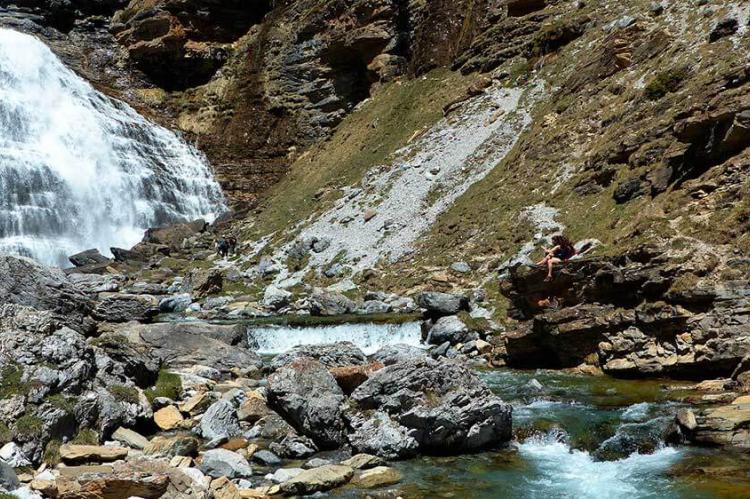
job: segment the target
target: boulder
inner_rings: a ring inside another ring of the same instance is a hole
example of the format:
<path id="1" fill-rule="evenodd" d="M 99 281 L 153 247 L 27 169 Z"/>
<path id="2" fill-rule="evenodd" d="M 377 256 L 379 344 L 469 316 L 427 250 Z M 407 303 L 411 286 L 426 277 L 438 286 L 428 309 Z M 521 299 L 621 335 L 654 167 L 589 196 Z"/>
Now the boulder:
<path id="1" fill-rule="evenodd" d="M 285 435 L 280 442 L 273 442 L 269 447 L 273 452 L 282 457 L 292 459 L 300 459 L 308 457 L 316 453 L 318 449 L 314 442 L 308 437 L 291 432 L 293 433 Z"/>
<path id="2" fill-rule="evenodd" d="M 414 359 L 423 359 L 427 357 L 427 353 L 424 349 L 414 346 L 406 344 L 394 344 L 392 345 L 386 345 L 382 347 L 370 357 L 373 361 L 380 362 L 387 366 L 389 365 Z"/>
<path id="3" fill-rule="evenodd" d="M 298 359 L 305 358 L 311 358 L 316 360 L 329 369 L 331 368 L 355 365 L 363 365 L 367 363 L 367 358 L 363 352 L 351 342 L 337 342 L 337 343 L 317 345 L 302 345 L 294 347 L 286 352 L 276 356 L 271 363 L 271 368 L 275 370 L 290 364 Z"/>
<path id="4" fill-rule="evenodd" d="M 229 479 L 244 478 L 248 478 L 252 476 L 252 468 L 245 458 L 239 454 L 225 449 L 213 449 L 203 453 L 200 468 L 203 473 L 214 478 L 225 477 Z"/>
<path id="5" fill-rule="evenodd" d="M 292 293 L 286 290 L 277 287 L 273 285 L 270 285 L 264 290 L 263 305 L 270 310 L 277 311 L 288 305 L 292 296 Z"/>
<path id="6" fill-rule="evenodd" d="M 219 438 L 227 438 L 240 435 L 241 431 L 237 414 L 237 410 L 234 404 L 227 400 L 219 400 L 210 406 L 201 419 L 199 426 L 201 435 L 206 439 L 211 440 Z"/>
<path id="7" fill-rule="evenodd" d="M 345 427 L 342 415 L 342 407 L 345 401 L 345 396 L 333 376 L 320 362 L 309 358 L 301 358 L 278 370 L 268 378 L 268 404 L 282 415 L 299 431 L 313 439 L 317 445 L 324 449 L 337 448 L 346 442 Z"/>
<path id="8" fill-rule="evenodd" d="M 345 296 L 340 294 L 326 291 L 319 289 L 315 289 L 309 299 L 310 305 L 310 310 L 312 315 L 323 316 L 334 316 L 350 314 L 354 313 L 357 308 L 357 304 L 353 301 Z"/>
<path id="9" fill-rule="evenodd" d="M 90 265 L 103 264 L 111 263 L 111 259 L 101 255 L 98 249 L 90 249 L 85 251 L 69 256 L 69 260 L 75 267 L 82 267 Z"/>
<path id="10" fill-rule="evenodd" d="M 138 295 L 118 293 L 101 293 L 95 307 L 93 315 L 98 320 L 115 323 L 120 323 L 132 321 L 147 322 L 159 313 L 159 306 L 158 302 L 154 297 L 147 295 Z"/>
<path id="11" fill-rule="evenodd" d="M 253 461 L 265 466 L 276 466 L 281 464 L 281 459 L 272 452 L 268 450 L 262 449 L 255 452 L 252 456 Z"/>
<path id="12" fill-rule="evenodd" d="M 190 237 L 205 231 L 208 225 L 204 220 L 200 219 L 191 222 L 178 224 L 161 228 L 151 228 L 146 231 L 144 235 L 143 242 L 151 244 L 162 245 L 167 246 L 176 251 L 181 248 L 183 240 Z"/>
<path id="13" fill-rule="evenodd" d="M 149 443 L 148 439 L 140 434 L 130 429 L 120 427 L 112 434 L 112 439 L 127 445 L 128 447 L 141 450 L 145 448 Z"/>
<path id="14" fill-rule="evenodd" d="M 8 255 L 0 255 L 0 304 L 16 304 L 34 308 L 43 311 L 49 311 L 58 322 L 80 332 L 86 333 L 93 330 L 94 324 L 90 317 L 93 308 L 92 303 L 88 296 L 70 282 L 61 270 L 45 267 L 28 258 Z"/>
<path id="15" fill-rule="evenodd" d="M 401 456 L 397 452 L 411 452 L 414 441 L 422 453 L 469 452 L 506 443 L 511 437 L 511 407 L 494 395 L 478 377 L 464 366 L 445 360 L 422 359 L 391 365 L 376 372 L 353 392 L 351 399 L 356 404 L 355 415 L 350 417 L 350 424 L 355 430 L 349 441 L 361 452 L 375 453 L 384 457 Z M 378 445 L 372 429 L 394 441 L 405 434 L 404 445 L 392 453 L 388 446 Z M 374 421 L 376 412 L 380 421 Z M 379 428 L 388 428 L 387 432 Z"/>
<path id="16" fill-rule="evenodd" d="M 365 413 L 355 413 L 347 414 L 349 425 L 353 430 L 348 437 L 351 446 L 359 452 L 375 454 L 387 459 L 402 459 L 416 456 L 420 449 L 419 442 L 410 434 L 410 430 L 393 419 L 388 413 L 380 411 Z"/>
<path id="17" fill-rule="evenodd" d="M 174 436 L 156 436 L 143 448 L 144 454 L 148 456 L 163 457 L 188 456 L 193 456 L 197 455 L 198 450 L 200 443 L 198 439 L 190 435 L 176 435 Z"/>
<path id="18" fill-rule="evenodd" d="M 356 470 L 360 470 L 372 468 L 379 466 L 383 466 L 385 463 L 379 456 L 361 453 L 355 455 L 348 459 L 341 461 L 342 465 L 348 466 Z"/>
<path id="19" fill-rule="evenodd" d="M 401 481 L 403 477 L 399 471 L 393 468 L 385 466 L 378 466 L 372 469 L 368 469 L 358 474 L 352 482 L 355 486 L 363 488 L 377 488 L 395 484 Z"/>
<path id="20" fill-rule="evenodd" d="M 424 292 L 419 295 L 416 300 L 417 304 L 420 308 L 425 309 L 428 315 L 435 317 L 450 315 L 454 315 L 463 310 L 468 310 L 468 298 L 462 295 L 452 294 L 437 292 Z"/>
<path id="21" fill-rule="evenodd" d="M 4 461 L 0 459 L 0 490 L 11 491 L 17 489 L 20 485 L 20 483 L 13 467 L 8 464 Z"/>
<path id="22" fill-rule="evenodd" d="M 294 478 L 300 474 L 304 471 L 302 468 L 280 468 L 272 474 L 268 474 L 264 477 L 276 484 L 280 484 Z"/>
<path id="23" fill-rule="evenodd" d="M 61 459 L 65 462 L 71 464 L 93 462 L 110 462 L 119 460 L 127 457 L 129 450 L 123 447 L 109 446 L 63 444 L 59 450 Z"/>
<path id="24" fill-rule="evenodd" d="M 184 312 L 192 304 L 193 300 L 191 295 L 187 293 L 182 293 L 163 298 L 159 303 L 159 311 L 162 313 L 177 313 Z"/>
<path id="25" fill-rule="evenodd" d="M 427 338 L 427 344 L 438 345 L 448 342 L 452 345 L 463 343 L 476 338 L 476 333 L 472 333 L 463 321 L 457 315 L 451 315 L 438 318 L 430 329 Z"/>
<path id="26" fill-rule="evenodd" d="M 317 468 L 310 469 L 304 471 L 293 478 L 281 484 L 280 488 L 283 493 L 287 495 L 307 495 L 326 491 L 340 486 L 348 482 L 352 477 L 354 473 L 353 469 L 347 466 L 337 465 L 327 465 Z"/>
<path id="27" fill-rule="evenodd" d="M 393 308 L 390 304 L 377 300 L 366 300 L 357 308 L 356 313 L 362 315 L 368 315 L 387 314 L 392 312 Z"/>
<path id="28" fill-rule="evenodd" d="M 253 424 L 269 414 L 271 412 L 267 405 L 265 398 L 258 393 L 257 391 L 247 393 L 247 398 L 241 402 L 237 412 L 238 420 Z"/>
<path id="29" fill-rule="evenodd" d="M 182 283 L 181 292 L 186 293 L 190 293 L 198 298 L 204 298 L 209 295 L 219 293 L 223 287 L 223 275 L 219 270 L 213 269 L 193 269 L 187 276 Z"/>
<path id="30" fill-rule="evenodd" d="M 175 429 L 183 422 L 184 418 L 180 412 L 176 407 L 170 405 L 155 412 L 153 417 L 154 421 L 159 428 L 165 431 Z"/>

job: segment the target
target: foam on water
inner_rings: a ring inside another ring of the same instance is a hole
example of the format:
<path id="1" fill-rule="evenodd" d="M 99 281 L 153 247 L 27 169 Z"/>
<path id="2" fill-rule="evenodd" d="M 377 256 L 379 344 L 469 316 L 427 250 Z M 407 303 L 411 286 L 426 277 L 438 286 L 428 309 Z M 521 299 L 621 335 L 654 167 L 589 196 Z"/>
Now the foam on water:
<path id="1" fill-rule="evenodd" d="M 548 497 L 605 498 L 664 497 L 667 481 L 663 474 L 681 458 L 681 452 L 675 448 L 664 447 L 651 454 L 634 453 L 623 459 L 612 461 L 595 461 L 588 452 L 573 449 L 555 433 L 531 438 L 519 446 L 519 454 L 534 465 L 538 474 L 528 478 L 529 495 L 533 497 Z"/>
<path id="2" fill-rule="evenodd" d="M 145 228 L 201 218 L 211 221 L 226 208 L 223 196 L 204 157 L 173 132 L 149 122 L 128 106 L 102 94 L 64 65 L 47 46 L 34 37 L 7 29 L 0 29 L 0 251 L 19 253 L 53 265 L 67 265 L 67 255 L 84 249 L 97 248 L 107 255 L 111 246 L 129 248 L 141 239 Z"/>
<path id="3" fill-rule="evenodd" d="M 385 345 L 400 344 L 406 344 L 414 346 L 421 346 L 421 329 L 419 323 L 411 322 L 402 324 L 374 324 L 370 323 L 354 324 L 347 324 L 313 327 L 297 327 L 275 326 L 260 327 L 250 326 L 248 330 L 248 340 L 253 350 L 257 350 L 261 354 L 278 354 L 300 345 L 309 345 L 328 344 L 343 341 L 350 341 L 359 347 L 365 354 L 370 355 Z"/>

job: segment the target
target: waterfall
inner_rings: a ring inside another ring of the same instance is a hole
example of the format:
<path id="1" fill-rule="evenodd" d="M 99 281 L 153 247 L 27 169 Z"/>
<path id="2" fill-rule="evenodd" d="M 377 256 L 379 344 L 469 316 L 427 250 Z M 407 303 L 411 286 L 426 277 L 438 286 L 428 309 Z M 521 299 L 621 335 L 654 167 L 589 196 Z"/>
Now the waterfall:
<path id="1" fill-rule="evenodd" d="M 385 345 L 400 344 L 406 344 L 414 346 L 421 346 L 421 331 L 420 324 L 415 322 L 400 324 L 376 324 L 370 323 L 307 327 L 270 326 L 263 327 L 253 326 L 248 327 L 248 341 L 254 351 L 263 354 L 277 354 L 285 352 L 296 346 L 326 344 L 344 341 L 348 341 L 353 343 L 369 356 Z"/>
<path id="2" fill-rule="evenodd" d="M 0 29 L 0 251 L 22 254 L 51 265 L 67 266 L 67 255 L 93 247 L 108 255 L 111 246 L 129 248 L 140 240 L 146 228 L 202 218 L 211 221 L 225 209 L 224 198 L 204 157 L 173 132 L 149 122 L 127 105 L 102 94 L 64 65 L 47 46 L 34 37 L 7 29 Z"/>

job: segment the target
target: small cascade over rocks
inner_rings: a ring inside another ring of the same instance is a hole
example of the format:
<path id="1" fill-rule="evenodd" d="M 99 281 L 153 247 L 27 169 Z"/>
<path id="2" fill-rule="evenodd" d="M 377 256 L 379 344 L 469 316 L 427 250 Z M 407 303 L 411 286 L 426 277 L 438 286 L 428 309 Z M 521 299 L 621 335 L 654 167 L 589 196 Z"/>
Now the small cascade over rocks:
<path id="1" fill-rule="evenodd" d="M 262 327 L 252 326 L 248 327 L 248 344 L 260 354 L 270 355 L 283 353 L 297 346 L 304 345 L 318 345 L 349 341 L 359 348 L 367 355 L 371 355 L 385 345 L 404 344 L 417 347 L 421 345 L 421 331 L 420 324 L 415 322 L 400 324 L 375 324 L 371 323 L 355 324 L 345 324 L 310 327 L 266 326 Z"/>
<path id="2" fill-rule="evenodd" d="M 224 197 L 206 161 L 199 152 L 173 132 L 149 122 L 127 105 L 103 95 L 65 66 L 48 47 L 34 37 L 7 29 L 0 29 L 0 251 L 30 256 L 46 264 L 66 266 L 68 255 L 93 247 L 109 255 L 110 246 L 129 247 L 138 242 L 146 228 L 201 218 L 211 221 L 225 209 Z"/>

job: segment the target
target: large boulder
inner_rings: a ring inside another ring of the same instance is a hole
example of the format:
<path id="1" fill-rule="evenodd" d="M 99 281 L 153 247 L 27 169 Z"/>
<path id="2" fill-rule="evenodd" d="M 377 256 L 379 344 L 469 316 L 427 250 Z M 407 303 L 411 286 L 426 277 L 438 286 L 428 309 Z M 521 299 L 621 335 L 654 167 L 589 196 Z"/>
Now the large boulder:
<path id="1" fill-rule="evenodd" d="M 290 364 L 296 360 L 304 357 L 315 359 L 327 368 L 341 367 L 355 365 L 362 365 L 367 363 L 367 358 L 363 352 L 357 347 L 353 343 L 344 341 L 330 344 L 312 345 L 302 345 L 294 347 L 286 352 L 276 356 L 271 363 L 272 369 L 278 369 Z"/>
<path id="2" fill-rule="evenodd" d="M 475 374 L 462 365 L 443 360 L 421 359 L 392 365 L 376 372 L 353 392 L 351 399 L 355 404 L 354 416 L 350 416 L 350 423 L 355 430 L 349 440 L 357 450 L 389 457 L 404 457 L 414 451 L 440 454 L 473 451 L 507 442 L 511 437 L 511 407 L 493 394 Z M 382 447 L 371 440 L 377 431 L 386 438 Z M 398 445 L 399 435 L 405 443 Z"/>
<path id="3" fill-rule="evenodd" d="M 281 489 L 286 495 L 308 495 L 326 491 L 340 486 L 348 482 L 354 474 L 354 470 L 348 466 L 338 465 L 327 465 L 316 468 L 306 470 L 280 485 Z"/>
<path id="4" fill-rule="evenodd" d="M 310 310 L 313 315 L 322 316 L 335 316 L 355 313 L 358 307 L 355 302 L 343 295 L 318 289 L 316 289 L 310 297 Z"/>
<path id="5" fill-rule="evenodd" d="M 36 309 L 49 311 L 62 323 L 78 331 L 88 332 L 93 329 L 94 323 L 90 316 L 92 309 L 92 302 L 84 293 L 68 280 L 65 274 L 61 270 L 46 267 L 28 258 L 8 255 L 0 255 L 0 303 L 7 304 L 17 304 L 32 307 Z"/>
<path id="6" fill-rule="evenodd" d="M 77 267 L 82 267 L 91 265 L 111 263 L 111 259 L 101 255 L 98 249 L 91 249 L 69 256 L 69 259 L 72 264 Z"/>
<path id="7" fill-rule="evenodd" d="M 211 367 L 227 375 L 232 369 L 261 368 L 262 360 L 256 353 L 245 348 L 246 339 L 243 327 L 238 325 L 231 326 L 217 325 L 200 322 L 188 323 L 164 323 L 146 324 L 130 323 L 113 326 L 111 330 L 102 335 L 103 340 L 113 336 L 119 339 L 125 338 L 131 345 L 150 352 L 152 356 L 159 358 L 164 363 L 176 368 L 184 368 L 200 365 Z"/>
<path id="8" fill-rule="evenodd" d="M 430 329 L 427 338 L 427 344 L 440 345 L 447 342 L 453 345 L 460 343 L 464 343 L 473 339 L 477 339 L 478 335 L 470 331 L 469 327 L 456 315 L 451 315 L 438 318 Z"/>
<path id="9" fill-rule="evenodd" d="M 149 295 L 144 295 L 117 293 L 101 293 L 95 307 L 94 315 L 98 320 L 116 323 L 134 321 L 144 322 L 148 321 L 159 313 L 159 304 L 157 299 Z"/>
<path id="10" fill-rule="evenodd" d="M 152 228 L 147 230 L 144 235 L 143 242 L 158 245 L 164 245 L 169 247 L 173 250 L 180 250 L 183 240 L 190 237 L 205 231 L 208 224 L 204 220 L 200 219 L 192 222 L 178 224 L 162 228 Z"/>
<path id="11" fill-rule="evenodd" d="M 426 310 L 428 315 L 437 317 L 456 314 L 462 310 L 468 310 L 468 300 L 465 296 L 461 295 L 436 292 L 424 292 L 419 295 L 416 301 L 418 306 Z"/>
<path id="12" fill-rule="evenodd" d="M 246 459 L 239 454 L 225 449 L 214 449 L 205 452 L 202 456 L 201 469 L 205 474 L 214 478 L 218 478 L 224 476 L 230 479 L 241 478 L 246 478 L 252 476 L 252 468 Z"/>
<path id="13" fill-rule="evenodd" d="M 211 440 L 219 438 L 227 438 L 237 436 L 241 434 L 241 430 L 236 406 L 231 401 L 225 400 L 219 400 L 210 406 L 203 415 L 199 425 L 199 429 L 202 436 L 206 439 Z"/>
<path id="14" fill-rule="evenodd" d="M 301 358 L 278 370 L 268 378 L 268 404 L 282 415 L 299 431 L 313 439 L 317 445 L 324 449 L 338 448 L 346 442 L 345 426 L 342 414 L 345 397 L 341 389 L 326 367 L 319 362 L 309 358 Z"/>

